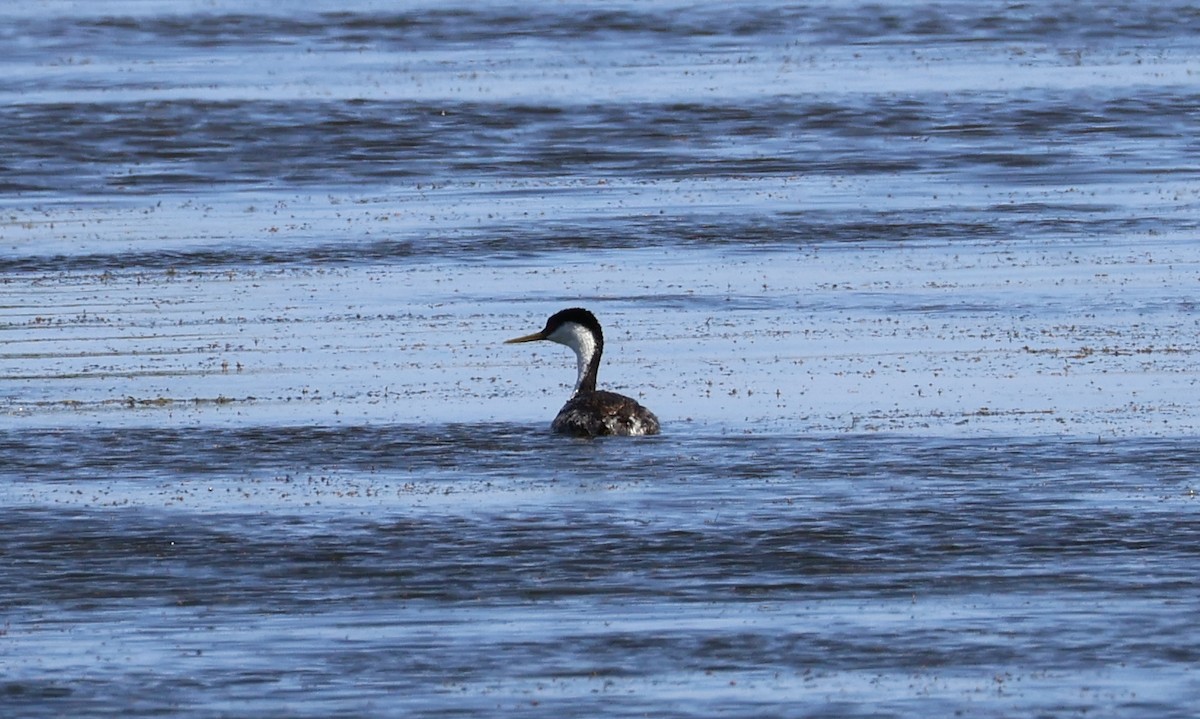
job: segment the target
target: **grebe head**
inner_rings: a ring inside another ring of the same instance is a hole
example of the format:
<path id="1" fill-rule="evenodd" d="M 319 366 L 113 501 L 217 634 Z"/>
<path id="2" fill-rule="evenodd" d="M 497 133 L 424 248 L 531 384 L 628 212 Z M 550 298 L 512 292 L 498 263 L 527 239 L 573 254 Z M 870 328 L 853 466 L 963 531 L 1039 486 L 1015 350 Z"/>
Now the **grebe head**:
<path id="1" fill-rule="evenodd" d="M 546 340 L 567 346 L 576 353 L 578 367 L 578 377 L 575 391 L 595 391 L 596 376 L 603 347 L 603 335 L 599 322 L 591 312 L 582 308 L 569 308 L 556 313 L 548 319 L 544 328 L 539 332 L 507 340 L 506 343 L 520 343 Z"/>

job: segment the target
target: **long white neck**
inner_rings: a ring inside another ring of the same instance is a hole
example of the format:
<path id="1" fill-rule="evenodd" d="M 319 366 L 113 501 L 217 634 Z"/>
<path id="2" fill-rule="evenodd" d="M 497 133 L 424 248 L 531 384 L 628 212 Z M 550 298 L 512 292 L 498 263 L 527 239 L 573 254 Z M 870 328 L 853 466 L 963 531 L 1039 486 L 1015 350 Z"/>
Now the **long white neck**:
<path id="1" fill-rule="evenodd" d="M 602 348 L 597 342 L 593 333 L 582 325 L 572 322 L 567 322 L 562 325 L 546 338 L 552 341 L 567 346 L 575 352 L 577 359 L 577 379 L 575 387 L 576 393 L 581 390 L 594 391 L 595 387 L 600 355 Z"/>

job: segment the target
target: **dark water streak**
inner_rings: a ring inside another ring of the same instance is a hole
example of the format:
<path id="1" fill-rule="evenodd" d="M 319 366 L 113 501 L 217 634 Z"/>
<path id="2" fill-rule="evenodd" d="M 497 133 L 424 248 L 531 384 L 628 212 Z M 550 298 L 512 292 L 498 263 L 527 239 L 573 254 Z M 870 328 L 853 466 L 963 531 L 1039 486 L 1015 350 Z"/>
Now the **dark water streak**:
<path id="1" fill-rule="evenodd" d="M 771 38 L 789 38 L 812 45 L 878 44 L 903 46 L 910 42 L 924 45 L 1051 40 L 1065 42 L 1194 40 L 1200 27 L 1200 14 L 1191 3 L 1173 0 L 1149 7 L 1117 0 L 1081 6 L 1067 1 L 1030 4 L 947 2 L 932 4 L 840 4 L 822 7 L 753 2 L 732 7 L 722 3 L 641 5 L 618 3 L 604 10 L 581 5 L 548 6 L 533 13 L 519 4 L 500 2 L 453 4 L 396 11 L 321 11 L 193 12 L 186 14 L 144 14 L 109 10 L 80 13 L 72 17 L 16 16 L 2 39 L 14 50 L 22 49 L 21 37 L 39 37 L 39 47 L 67 50 L 97 47 L 100 40 L 112 40 L 117 48 L 162 43 L 204 48 L 229 45 L 242 47 L 297 43 L 338 47 L 388 43 L 407 49 L 443 46 L 447 43 L 509 42 L 526 37 L 545 42 L 590 41 L 697 43 L 761 42 Z"/>
<path id="2" fill-rule="evenodd" d="M 985 181 L 1073 183 L 1102 172 L 1112 182 L 1134 181 L 1146 174 L 1177 172 L 1167 163 L 1200 149 L 1194 135 L 1181 131 L 1197 124 L 1197 94 L 1122 88 L 1043 96 L 973 95 L 786 97 L 735 106 L 706 104 L 545 106 L 479 103 L 423 105 L 397 101 L 178 102 L 32 105 L 14 107 L 0 115 L 0 126 L 11 153 L 0 169 L 0 186 L 10 192 L 67 193 L 84 197 L 113 192 L 155 194 L 201 185 L 211 189 L 271 187 L 296 188 L 461 183 L 499 178 L 618 177 L 647 180 L 765 176 L 918 173 Z"/>

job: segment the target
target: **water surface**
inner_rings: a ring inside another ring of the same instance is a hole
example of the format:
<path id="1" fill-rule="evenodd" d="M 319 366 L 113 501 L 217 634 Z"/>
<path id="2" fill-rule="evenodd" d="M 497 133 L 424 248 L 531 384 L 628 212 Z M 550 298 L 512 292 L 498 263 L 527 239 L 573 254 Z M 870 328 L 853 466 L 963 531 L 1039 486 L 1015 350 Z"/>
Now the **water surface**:
<path id="1" fill-rule="evenodd" d="M 523 712 L 560 716 L 1191 716 L 1197 701 L 1197 375 L 1198 13 L 1189 3 L 830 3 L 817 7 L 754 3 L 403 4 L 361 1 L 253 8 L 218 2 L 49 2 L 0 10 L 0 472 L 0 702 L 12 716 L 459 716 Z M 565 442 L 545 430 L 569 390 L 573 361 L 560 346 L 502 346 L 571 304 L 600 314 L 608 339 L 601 384 L 635 396 L 665 421 L 661 438 Z"/>

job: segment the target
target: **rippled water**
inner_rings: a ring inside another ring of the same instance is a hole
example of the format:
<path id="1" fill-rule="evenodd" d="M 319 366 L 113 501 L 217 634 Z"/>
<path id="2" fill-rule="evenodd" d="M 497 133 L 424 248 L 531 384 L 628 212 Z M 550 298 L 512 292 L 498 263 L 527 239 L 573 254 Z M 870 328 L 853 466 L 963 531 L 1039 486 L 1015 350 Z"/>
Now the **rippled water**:
<path id="1" fill-rule="evenodd" d="M 9 655 L 5 692 L 19 707 L 70 713 L 117 705 L 136 712 L 332 714 L 504 712 L 533 707 L 563 715 L 666 713 L 755 715 L 796 711 L 843 715 L 945 711 L 1187 715 L 1194 693 L 1196 582 L 1195 449 L 1184 442 L 977 441 L 849 437 L 680 437 L 634 442 L 556 442 L 539 427 L 478 426 L 189 430 L 29 433 L 7 444 L 4 603 L 11 617 L 6 640 L 25 651 Z"/>
<path id="2" fill-rule="evenodd" d="M 0 501 L 0 706 L 5 716 L 457 716 L 522 712 L 561 716 L 1191 716 L 1200 694 L 1197 666 L 1197 395 L 1200 13 L 1189 3 L 717 3 L 306 3 L 302 6 L 133 1 L 102 3 L 45 2 L 0 10 Z M 569 389 L 573 362 L 562 348 L 501 345 L 576 303 L 599 313 L 608 339 L 601 384 L 634 395 L 663 419 L 664 435 L 641 440 L 563 441 L 546 428 Z"/>

